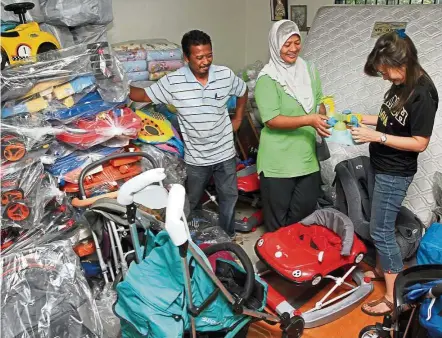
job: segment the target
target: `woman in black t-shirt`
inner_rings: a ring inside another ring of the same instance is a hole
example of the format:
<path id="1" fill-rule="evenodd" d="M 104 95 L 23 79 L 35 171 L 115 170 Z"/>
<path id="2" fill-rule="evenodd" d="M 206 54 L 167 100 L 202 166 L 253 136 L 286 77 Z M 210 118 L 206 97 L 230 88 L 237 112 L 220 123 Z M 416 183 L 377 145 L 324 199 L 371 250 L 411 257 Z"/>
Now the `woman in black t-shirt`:
<path id="1" fill-rule="evenodd" d="M 377 254 L 377 265 L 374 271 L 367 272 L 366 276 L 379 280 L 386 280 L 386 294 L 381 299 L 363 305 L 362 310 L 367 314 L 377 316 L 392 312 L 393 308 L 393 291 L 396 275 L 403 270 L 403 263 L 399 247 L 395 238 L 395 221 L 404 198 L 416 172 L 418 154 L 426 149 L 430 141 L 439 100 L 437 91 L 431 79 L 419 63 L 416 48 L 411 39 L 406 35 L 403 29 L 380 37 L 368 57 L 364 70 L 368 76 L 382 76 L 384 80 L 392 82 L 392 86 L 386 94 L 378 116 L 364 116 L 361 127 L 351 130 L 355 142 L 370 142 L 370 157 L 375 174 L 375 178 L 370 225 L 370 233 L 375 245 Z M 376 130 L 367 127 L 363 124 L 376 125 Z"/>

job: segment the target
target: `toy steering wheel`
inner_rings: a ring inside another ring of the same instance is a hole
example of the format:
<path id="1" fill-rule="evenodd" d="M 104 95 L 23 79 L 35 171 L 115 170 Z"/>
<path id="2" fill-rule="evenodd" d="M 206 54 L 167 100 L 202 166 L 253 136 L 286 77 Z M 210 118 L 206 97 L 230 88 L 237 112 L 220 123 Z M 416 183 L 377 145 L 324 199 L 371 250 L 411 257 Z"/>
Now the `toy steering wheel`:
<path id="1" fill-rule="evenodd" d="M 10 11 L 14 12 L 14 14 L 18 15 L 21 23 L 22 24 L 26 23 L 25 15 L 27 11 L 33 9 L 35 5 L 34 3 L 28 2 L 23 2 L 19 3 L 15 3 L 6 5 L 4 8 L 5 11 Z"/>

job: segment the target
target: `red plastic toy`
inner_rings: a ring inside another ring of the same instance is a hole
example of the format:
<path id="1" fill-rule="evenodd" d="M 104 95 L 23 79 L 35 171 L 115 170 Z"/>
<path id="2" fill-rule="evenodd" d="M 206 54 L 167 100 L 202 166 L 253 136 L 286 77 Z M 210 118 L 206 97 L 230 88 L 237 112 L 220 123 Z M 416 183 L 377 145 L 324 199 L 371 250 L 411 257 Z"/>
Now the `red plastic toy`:
<path id="1" fill-rule="evenodd" d="M 365 246 L 361 240 L 354 235 L 353 243 L 350 255 L 346 256 L 341 255 L 342 243 L 340 236 L 324 226 L 318 225 L 313 225 L 307 226 L 297 222 L 296 224 L 281 228 L 275 232 L 264 234 L 257 242 L 255 246 L 255 250 L 259 258 L 268 265 L 275 271 L 289 281 L 296 283 L 310 283 L 315 286 L 328 274 L 344 266 L 360 263 L 367 251 Z"/>
<path id="2" fill-rule="evenodd" d="M 57 139 L 61 141 L 75 146 L 80 149 L 86 149 L 109 140 L 114 137 L 120 137 L 122 136 L 128 139 L 136 139 L 139 130 L 141 126 L 141 120 L 130 108 L 123 108 L 100 113 L 96 115 L 95 119 L 81 119 L 75 122 L 73 127 L 57 135 Z"/>

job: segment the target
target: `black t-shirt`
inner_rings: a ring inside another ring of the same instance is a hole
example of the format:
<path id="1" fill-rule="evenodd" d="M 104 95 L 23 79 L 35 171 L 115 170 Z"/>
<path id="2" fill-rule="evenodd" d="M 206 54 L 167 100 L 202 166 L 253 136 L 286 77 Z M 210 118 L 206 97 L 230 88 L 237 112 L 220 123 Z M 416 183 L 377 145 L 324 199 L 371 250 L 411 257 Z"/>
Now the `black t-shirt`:
<path id="1" fill-rule="evenodd" d="M 392 111 L 391 107 L 398 99 L 397 95 L 392 94 L 388 96 L 381 107 L 377 124 L 376 130 L 386 134 L 388 140 L 388 135 L 407 137 L 417 136 L 430 137 L 432 133 L 434 122 L 439 100 L 437 91 L 432 81 L 427 75 L 421 76 L 415 89 L 401 111 Z M 373 167 L 376 172 L 397 176 L 413 176 L 417 170 L 417 163 L 418 153 L 416 152 L 398 150 L 379 143 L 371 143 L 369 148 L 371 161 Z"/>

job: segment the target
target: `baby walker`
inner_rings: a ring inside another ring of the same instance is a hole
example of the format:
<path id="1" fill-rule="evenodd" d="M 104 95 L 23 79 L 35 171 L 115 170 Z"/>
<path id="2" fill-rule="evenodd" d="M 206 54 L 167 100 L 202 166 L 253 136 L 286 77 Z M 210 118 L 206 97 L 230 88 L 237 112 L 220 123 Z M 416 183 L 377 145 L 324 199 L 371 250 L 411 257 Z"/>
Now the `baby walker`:
<path id="1" fill-rule="evenodd" d="M 328 279 L 336 282 L 333 286 L 320 301 L 316 303 L 314 308 L 301 314 L 307 328 L 313 328 L 333 321 L 347 314 L 360 302 L 372 292 L 373 288 L 372 282 L 364 277 L 362 271 L 356 267 L 362 260 L 366 252 L 366 248 L 362 241 L 354 234 L 353 224 L 347 216 L 334 209 L 319 209 L 310 216 L 296 224 L 282 228 L 275 232 L 264 234 L 257 242 L 255 246 L 256 253 L 266 267 L 288 281 L 297 285 L 318 286 L 323 279 Z M 268 298 L 268 306 L 277 313 L 286 312 L 294 315 L 299 313 L 278 291 L 269 285 Z M 329 299 L 333 292 L 340 286 L 349 289 L 335 298 Z M 343 267 L 346 271 L 342 277 L 337 277 L 332 274 Z M 260 268 L 262 277 L 266 273 L 265 269 Z M 349 279 L 353 279 L 356 285 L 350 284 Z"/>

